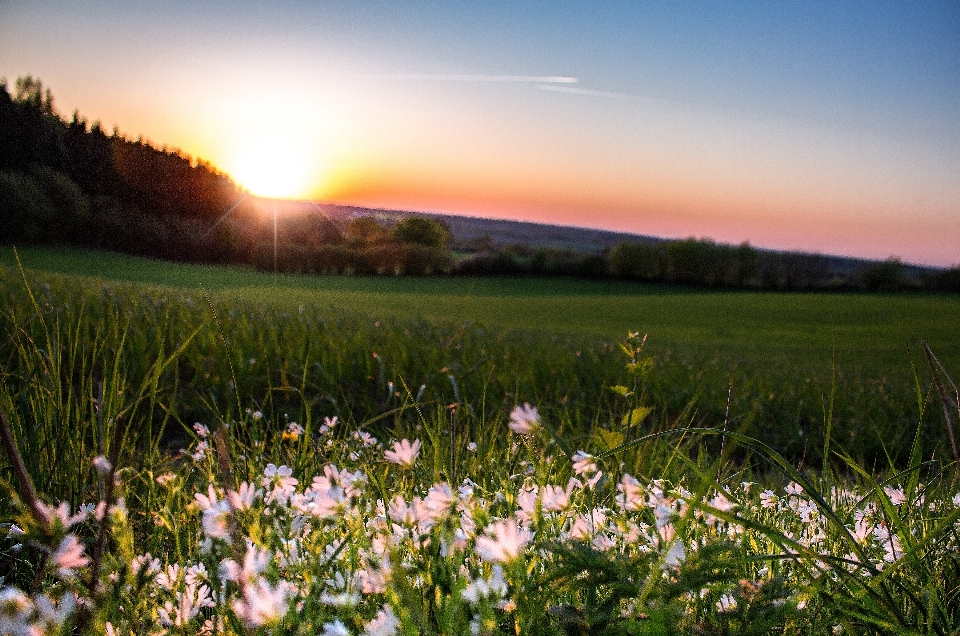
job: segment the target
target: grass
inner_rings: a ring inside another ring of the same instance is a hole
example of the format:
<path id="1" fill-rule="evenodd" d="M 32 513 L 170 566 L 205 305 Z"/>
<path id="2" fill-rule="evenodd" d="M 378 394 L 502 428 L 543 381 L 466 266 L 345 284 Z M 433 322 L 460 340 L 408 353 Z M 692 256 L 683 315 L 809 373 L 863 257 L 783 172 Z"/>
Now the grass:
<path id="1" fill-rule="evenodd" d="M 956 298 L 917 296 L 726 294 L 582 281 L 302 278 L 180 266 L 79 251 L 26 250 L 17 264 L 0 266 L 3 336 L 0 352 L 0 409 L 6 450 L 0 514 L 0 633 L 432 634 L 891 633 L 948 634 L 960 627 L 959 498 L 939 408 L 914 337 L 924 336 L 949 372 L 956 364 Z M 520 436 L 516 406 L 529 402 L 530 431 Z M 419 454 L 393 443 L 403 439 L 419 441 Z"/>
<path id="2" fill-rule="evenodd" d="M 617 372 L 608 353 L 627 331 L 649 334 L 646 348 L 656 363 L 655 380 L 647 387 L 661 421 L 675 417 L 695 398 L 699 423 L 712 425 L 727 418 L 795 458 L 816 457 L 828 410 L 833 409 L 833 437 L 868 461 L 883 460 L 888 452 L 903 461 L 920 415 L 916 397 L 917 378 L 926 372 L 920 339 L 927 341 L 948 370 L 960 367 L 959 296 L 943 295 L 726 293 L 600 281 L 518 279 L 374 278 L 278 276 L 230 268 L 187 266 L 82 250 L 27 249 L 20 255 L 35 281 L 49 280 L 52 307 L 62 305 L 71 294 L 87 307 L 92 321 L 103 319 L 107 298 L 137 314 L 132 342 L 153 331 L 172 334 L 164 344 L 168 351 L 196 325 L 211 323 L 200 284 L 218 304 L 238 372 L 251 398 L 265 404 L 272 387 L 300 376 L 321 357 L 322 380 L 312 378 L 318 395 L 350 403 L 356 420 L 376 416 L 387 381 L 425 386 L 452 401 L 451 374 L 473 400 L 488 392 L 508 394 L 522 392 L 584 424 L 598 420 L 610 399 L 597 390 Z M 192 381 L 206 375 L 219 381 L 216 399 L 223 399 L 228 371 L 209 332 L 199 339 L 205 350 L 192 349 L 180 365 Z M 10 307 L 23 303 L 11 249 L 0 251 Z M 942 436 L 938 423 L 930 423 L 925 452 L 934 453 Z M 183 420 L 202 417 L 203 411 L 189 400 L 180 407 Z M 142 342 L 131 359 L 146 358 L 153 343 Z M 259 365 L 240 364 L 253 359 L 264 365 L 272 377 L 262 376 Z M 330 415 L 347 416 L 342 409 L 333 409 Z M 331 337 L 342 346 L 329 347 Z"/>

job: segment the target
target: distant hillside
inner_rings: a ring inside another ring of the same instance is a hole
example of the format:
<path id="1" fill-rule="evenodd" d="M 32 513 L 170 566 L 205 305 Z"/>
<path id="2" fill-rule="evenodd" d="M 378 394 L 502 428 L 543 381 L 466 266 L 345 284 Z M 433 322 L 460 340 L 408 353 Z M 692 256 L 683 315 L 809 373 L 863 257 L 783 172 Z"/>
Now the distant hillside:
<path id="1" fill-rule="evenodd" d="M 653 236 L 579 227 L 445 214 L 400 211 L 366 207 L 321 204 L 314 206 L 331 219 L 344 222 L 363 216 L 372 216 L 384 223 L 392 224 L 401 219 L 417 215 L 444 221 L 450 228 L 455 250 L 466 252 L 476 251 L 488 239 L 491 247 L 498 248 L 521 244 L 536 248 L 546 248 L 600 254 L 622 243 L 638 243 L 653 245 L 672 240 Z M 864 268 L 880 264 L 884 261 L 841 256 L 806 253 L 796 253 L 757 248 L 760 253 L 815 257 L 824 261 L 831 275 L 841 278 L 851 277 Z M 940 268 L 903 264 L 903 272 L 908 280 L 915 280 L 924 274 L 931 275 L 944 270 Z"/>
<path id="2" fill-rule="evenodd" d="M 389 224 L 411 216 L 421 216 L 444 221 L 450 228 L 455 248 L 465 251 L 473 251 L 477 245 L 488 239 L 494 247 L 520 244 L 557 249 L 567 249 L 590 253 L 599 253 L 624 241 L 654 244 L 665 240 L 656 237 L 580 227 L 434 213 L 402 211 L 322 204 L 317 206 L 332 219 L 347 220 L 361 216 L 373 216 Z"/>

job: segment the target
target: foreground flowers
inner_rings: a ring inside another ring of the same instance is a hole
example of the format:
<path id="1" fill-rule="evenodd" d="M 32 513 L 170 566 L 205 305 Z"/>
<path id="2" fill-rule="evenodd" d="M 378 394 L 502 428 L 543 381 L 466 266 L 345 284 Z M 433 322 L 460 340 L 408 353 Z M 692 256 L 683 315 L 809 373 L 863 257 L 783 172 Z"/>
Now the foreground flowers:
<path id="1" fill-rule="evenodd" d="M 423 479 L 433 473 L 417 462 L 424 444 L 404 439 L 385 449 L 370 434 L 356 430 L 331 446 L 331 426 L 322 429 L 315 443 L 332 461 L 319 466 L 316 475 L 296 474 L 292 466 L 251 458 L 246 479 L 229 491 L 220 484 L 207 453 L 187 452 L 194 460 L 182 473 L 144 480 L 170 497 L 182 496 L 180 509 L 152 513 L 176 515 L 176 522 L 154 525 L 153 554 L 179 544 L 186 560 L 134 552 L 103 561 L 98 595 L 87 586 L 93 563 L 87 541 L 103 516 L 92 506 L 42 505 L 45 528 L 9 529 L 6 542 L 49 541 L 48 590 L 32 595 L 10 586 L 0 588 L 0 634 L 41 634 L 65 630 L 77 621 L 77 607 L 89 607 L 107 634 L 178 634 L 307 633 L 334 635 L 389 636 L 418 629 L 417 606 L 444 633 L 496 634 L 581 620 L 586 591 L 605 597 L 616 620 L 632 620 L 670 607 L 672 626 L 692 629 L 712 621 L 735 621 L 751 612 L 814 615 L 816 595 L 809 592 L 817 579 L 835 576 L 831 561 L 863 580 L 898 566 L 927 523 L 919 514 L 956 515 L 960 497 L 919 506 L 917 525 L 891 524 L 891 506 L 904 512 L 921 503 L 908 489 L 889 487 L 863 492 L 834 488 L 822 494 L 845 525 L 840 527 L 826 515 L 822 504 L 797 482 L 762 490 L 746 482 L 725 489 L 717 483 L 695 490 L 691 484 L 642 479 L 603 464 L 602 457 L 581 450 L 569 457 L 530 457 L 528 445 L 505 446 L 504 464 L 530 465 L 535 459 L 541 469 L 514 474 L 484 465 L 457 484 Z M 135 544 L 125 508 L 118 504 L 106 519 L 117 542 L 132 550 Z M 742 555 L 734 576 L 703 575 L 704 560 L 726 552 Z M 539 417 L 535 407 L 515 408 L 510 424 L 515 433 L 534 434 Z M 929 542 L 928 558 L 957 551 L 956 533 L 939 543 Z M 622 579 L 613 587 L 603 572 L 622 567 Z M 173 484 L 191 483 L 196 492 L 171 488 Z M 683 589 L 688 569 L 695 584 Z M 43 538 L 51 526 L 57 536 Z"/>

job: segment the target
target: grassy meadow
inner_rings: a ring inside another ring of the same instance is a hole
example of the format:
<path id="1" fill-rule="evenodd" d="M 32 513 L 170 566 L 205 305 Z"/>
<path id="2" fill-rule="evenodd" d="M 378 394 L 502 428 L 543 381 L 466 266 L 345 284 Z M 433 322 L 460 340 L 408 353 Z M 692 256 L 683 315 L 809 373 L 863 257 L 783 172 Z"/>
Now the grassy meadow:
<path id="1" fill-rule="evenodd" d="M 616 384 L 621 362 L 610 352 L 629 331 L 648 335 L 645 347 L 655 366 L 645 387 L 659 418 L 670 419 L 692 405 L 696 424 L 729 423 L 798 458 L 817 454 L 830 409 L 834 437 L 867 460 L 908 453 L 920 415 L 916 391 L 928 391 L 930 375 L 920 344 L 924 339 L 948 369 L 960 369 L 960 297 L 953 295 L 818 294 L 718 292 L 611 282 L 556 279 L 282 277 L 230 268 L 191 266 L 81 250 L 28 249 L 20 253 L 26 269 L 38 276 L 51 275 L 52 285 L 95 300 L 88 311 L 101 312 L 105 296 L 115 296 L 115 304 L 131 298 L 130 311 L 140 312 L 129 339 L 157 329 L 156 324 L 209 325 L 201 340 L 214 338 L 215 329 L 200 285 L 222 309 L 221 316 L 241 378 L 250 383 L 249 396 L 262 401 L 270 389 L 271 375 L 301 376 L 310 365 L 325 364 L 325 377 L 306 376 L 321 393 L 335 396 L 360 391 L 350 401 L 355 420 L 377 416 L 380 403 L 365 396 L 383 389 L 368 379 L 427 387 L 440 400 L 452 401 L 451 375 L 471 401 L 494 391 L 536 401 L 584 424 L 603 418 L 612 398 L 601 387 Z M 10 248 L 0 253 L 7 288 L 23 296 Z M 933 452 L 945 433 L 936 413 L 923 419 L 930 424 L 927 451 Z M 220 354 L 206 361 L 220 389 L 228 374 Z M 254 370 L 240 361 L 259 360 Z M 68 299 L 51 297 L 54 308 Z M 187 410 L 186 420 L 203 415 Z M 180 366 L 191 367 L 192 355 Z"/>
<path id="2" fill-rule="evenodd" d="M 960 297 L 945 295 L 727 293 L 611 282 L 550 279 L 296 277 L 165 263 L 81 250 L 25 249 L 0 249 L 0 379 L 0 407 L 10 439 L 0 465 L 6 496 L 0 503 L 0 633 L 382 634 L 951 633 L 960 626 L 959 498 L 943 412 L 920 343 L 923 338 L 953 377 L 960 375 Z"/>

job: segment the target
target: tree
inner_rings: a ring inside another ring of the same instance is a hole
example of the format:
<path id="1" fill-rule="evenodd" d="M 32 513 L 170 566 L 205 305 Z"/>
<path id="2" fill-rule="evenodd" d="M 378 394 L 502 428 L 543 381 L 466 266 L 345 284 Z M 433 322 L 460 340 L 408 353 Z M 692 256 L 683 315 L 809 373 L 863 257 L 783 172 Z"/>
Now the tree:
<path id="1" fill-rule="evenodd" d="M 906 285 L 906 277 L 903 262 L 897 258 L 890 258 L 883 262 L 864 266 L 858 272 L 859 281 L 864 288 L 871 291 L 894 291 Z"/>
<path id="2" fill-rule="evenodd" d="M 404 243 L 413 244 L 442 249 L 447 247 L 450 237 L 450 230 L 446 223 L 437 220 L 424 217 L 408 217 L 397 223 L 393 230 L 393 234 Z"/>
<path id="3" fill-rule="evenodd" d="M 356 246 L 361 247 L 376 242 L 384 233 L 384 229 L 376 219 L 371 216 L 362 216 L 351 221 L 347 228 L 347 238 Z"/>

